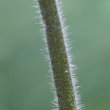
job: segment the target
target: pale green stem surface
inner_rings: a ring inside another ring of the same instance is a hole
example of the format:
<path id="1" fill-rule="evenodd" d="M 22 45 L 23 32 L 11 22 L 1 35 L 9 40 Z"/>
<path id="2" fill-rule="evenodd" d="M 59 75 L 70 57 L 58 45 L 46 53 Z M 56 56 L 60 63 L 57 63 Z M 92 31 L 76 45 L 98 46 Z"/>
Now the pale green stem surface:
<path id="1" fill-rule="evenodd" d="M 75 100 L 73 88 L 71 77 L 69 64 L 68 62 L 68 58 L 64 41 L 64 36 L 62 31 L 61 24 L 59 17 L 57 8 L 55 0 L 38 0 L 39 5 L 40 9 L 44 24 L 45 24 L 46 35 L 48 47 L 50 57 L 51 65 L 52 68 L 54 81 L 56 90 L 56 94 L 57 94 L 59 110 L 76 110 L 75 105 Z"/>

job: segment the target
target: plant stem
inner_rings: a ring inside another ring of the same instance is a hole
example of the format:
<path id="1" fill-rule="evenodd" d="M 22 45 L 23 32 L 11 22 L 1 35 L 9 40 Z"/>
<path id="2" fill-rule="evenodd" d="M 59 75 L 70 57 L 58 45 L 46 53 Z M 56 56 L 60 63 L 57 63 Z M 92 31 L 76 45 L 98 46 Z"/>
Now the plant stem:
<path id="1" fill-rule="evenodd" d="M 44 25 L 45 23 L 45 28 L 47 41 L 49 53 L 53 75 L 56 91 L 57 96 L 58 100 L 58 102 L 59 110 L 76 110 L 75 99 L 73 88 L 71 76 L 69 62 L 68 63 L 68 58 L 66 50 L 66 48 L 64 40 L 64 35 L 62 29 L 61 22 L 59 18 L 58 9 L 57 10 L 56 0 L 38 0 L 39 5 L 43 21 Z"/>

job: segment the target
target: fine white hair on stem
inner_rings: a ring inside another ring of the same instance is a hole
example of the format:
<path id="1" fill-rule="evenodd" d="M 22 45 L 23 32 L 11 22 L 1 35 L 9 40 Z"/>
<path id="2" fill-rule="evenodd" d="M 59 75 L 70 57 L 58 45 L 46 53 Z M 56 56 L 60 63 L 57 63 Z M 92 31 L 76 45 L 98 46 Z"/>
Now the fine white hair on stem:
<path id="1" fill-rule="evenodd" d="M 55 0 L 57 5 L 58 13 L 61 25 L 62 33 L 63 31 L 64 42 L 66 50 L 68 60 L 70 72 L 71 73 L 71 77 L 74 91 L 73 89 L 73 92 L 75 93 L 73 93 L 75 97 L 75 102 L 76 110 L 82 110 L 83 108 L 83 107 L 80 100 L 80 96 L 78 92 L 79 85 L 78 87 L 77 83 L 78 81 L 76 77 L 75 70 L 76 67 L 73 62 L 73 58 L 70 53 L 71 53 L 71 48 L 69 39 L 69 35 L 70 33 L 68 32 L 68 28 L 69 27 L 65 26 L 65 21 L 62 11 L 62 2 L 59 0 Z M 46 54 L 45 54 L 46 56 L 46 60 L 47 58 L 50 66 L 50 68 L 51 74 L 52 72 L 51 68 L 52 68 L 50 63 L 50 59 L 48 53 L 49 53 L 48 50 L 47 45 L 46 34 L 45 29 L 46 31 L 45 27 L 46 28 L 45 24 L 43 22 L 40 10 L 39 11 L 39 6 L 36 0 L 35 0 L 35 4 L 36 3 L 34 7 L 35 9 L 36 7 L 38 11 L 37 12 L 39 21 L 40 20 L 39 24 L 40 23 L 42 27 L 41 28 L 41 32 L 44 37 L 43 36 L 45 43 L 46 41 L 45 45 L 46 44 L 45 48 L 46 52 L 45 50 Z M 55 94 L 55 101 L 54 99 L 53 103 L 57 108 L 54 110 L 58 110 L 58 100 Z M 53 84 L 55 83 L 50 83 L 53 89 L 54 89 L 53 91 L 55 91 L 55 89 L 54 85 Z M 52 80 L 53 82 L 53 78 L 51 78 Z M 54 93 L 56 94 L 55 92 Z"/>
<path id="2" fill-rule="evenodd" d="M 39 8 L 40 10 L 39 5 L 37 0 L 34 0 L 34 6 L 33 7 L 38 11 L 35 11 L 36 16 L 35 17 L 35 21 L 37 18 L 37 23 L 35 24 L 40 24 L 40 32 L 44 42 L 46 43 L 42 44 L 46 46 L 42 47 L 44 48 L 40 50 L 43 52 L 45 60 L 48 62 L 49 68 L 49 72 L 51 75 L 47 74 L 47 77 L 51 80 L 47 83 L 49 84 L 51 88 L 50 88 L 53 95 L 54 95 L 53 99 L 54 98 L 51 102 L 53 110 L 58 110 L 59 106 L 58 108 L 58 101 L 55 90 L 54 81 L 53 77 L 52 77 L 52 73 L 53 73 L 51 65 L 50 60 L 48 49 L 46 35 L 46 31 L 45 27 L 46 27 L 44 23 L 43 22 L 41 14 L 41 10 L 40 12 Z"/>
<path id="3" fill-rule="evenodd" d="M 68 32 L 68 28 L 70 27 L 65 26 L 65 21 L 63 13 L 62 8 L 63 5 L 61 0 L 56 0 L 58 12 L 60 20 L 63 33 L 65 45 L 66 46 L 66 50 L 68 59 L 69 67 L 70 67 L 70 71 L 72 79 L 72 81 L 74 92 L 75 99 L 76 105 L 76 110 L 82 110 L 84 106 L 84 105 L 81 104 L 81 100 L 80 95 L 78 90 L 79 86 L 77 84 L 78 82 L 77 77 L 75 71 L 76 67 L 77 68 L 75 64 L 74 66 L 73 57 L 71 55 L 71 47 L 72 49 L 71 43 L 69 39 L 70 33 Z"/>

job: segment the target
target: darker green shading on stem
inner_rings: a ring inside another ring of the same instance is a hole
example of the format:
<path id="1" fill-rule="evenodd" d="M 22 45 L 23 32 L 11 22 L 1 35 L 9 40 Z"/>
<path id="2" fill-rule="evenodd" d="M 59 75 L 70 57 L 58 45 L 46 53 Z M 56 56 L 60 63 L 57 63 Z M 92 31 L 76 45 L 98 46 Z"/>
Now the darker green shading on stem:
<path id="1" fill-rule="evenodd" d="M 56 2 L 55 0 L 38 0 L 43 21 L 45 25 L 46 36 L 47 40 L 48 48 L 50 57 L 51 65 L 52 68 L 54 81 L 57 95 L 58 101 L 59 110 L 76 110 L 75 103 L 75 99 L 74 94 L 73 87 L 71 79 L 69 63 L 68 62 L 68 58 L 64 41 L 64 36 L 62 30 L 61 24 L 58 13 Z"/>

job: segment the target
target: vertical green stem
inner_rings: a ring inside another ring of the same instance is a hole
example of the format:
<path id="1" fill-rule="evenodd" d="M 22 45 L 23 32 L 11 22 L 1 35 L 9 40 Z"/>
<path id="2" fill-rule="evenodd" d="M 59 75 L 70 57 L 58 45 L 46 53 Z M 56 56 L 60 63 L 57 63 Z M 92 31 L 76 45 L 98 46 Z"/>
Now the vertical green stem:
<path id="1" fill-rule="evenodd" d="M 71 77 L 70 69 L 69 65 L 68 58 L 67 54 L 64 40 L 64 36 L 62 30 L 61 22 L 60 21 L 57 7 L 56 2 L 56 0 L 38 0 L 39 5 L 43 21 L 44 25 L 45 23 L 45 28 L 47 41 L 49 53 L 50 57 L 51 65 L 53 73 L 53 77 L 54 79 L 55 85 L 58 101 L 59 110 L 76 110 L 75 101 L 74 93 L 73 88 Z"/>

